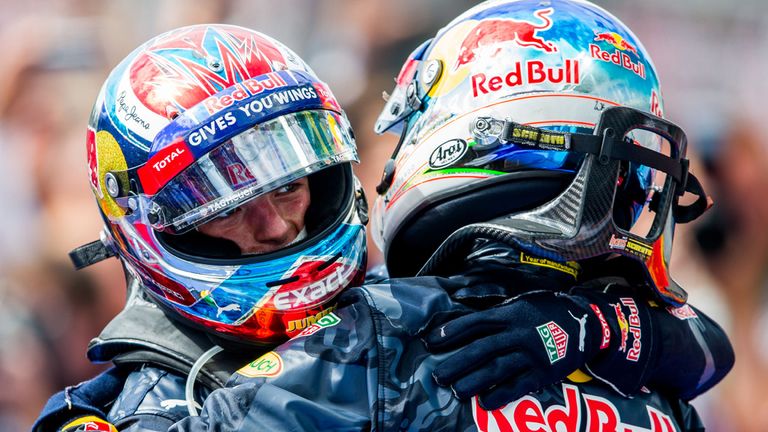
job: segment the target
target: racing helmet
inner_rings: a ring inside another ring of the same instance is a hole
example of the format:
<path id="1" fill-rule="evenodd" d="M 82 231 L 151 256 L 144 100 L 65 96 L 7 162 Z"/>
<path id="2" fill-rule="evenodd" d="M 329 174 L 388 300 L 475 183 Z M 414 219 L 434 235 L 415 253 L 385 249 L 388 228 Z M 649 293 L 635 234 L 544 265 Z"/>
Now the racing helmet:
<path id="1" fill-rule="evenodd" d="M 331 301 L 343 288 L 362 283 L 366 265 L 365 225 L 368 209 L 359 183 L 352 172 L 351 163 L 358 161 L 353 133 L 347 117 L 329 89 L 297 55 L 281 43 L 261 33 L 232 25 L 194 25 L 163 33 L 137 48 L 112 71 L 101 89 L 91 114 L 87 134 L 87 151 L 90 183 L 106 226 L 100 239 L 69 254 L 79 268 L 113 255 L 119 256 L 129 276 L 138 279 L 153 301 L 174 318 L 229 341 L 274 345 L 302 331 L 333 309 Z M 234 241 L 202 234 L 202 225 L 228 216 L 261 197 L 307 177 L 310 198 L 301 233 L 295 239 L 263 253 L 245 254 Z"/>
<path id="2" fill-rule="evenodd" d="M 505 240 L 525 252 L 558 262 L 581 262 L 618 253 L 639 264 L 653 289 L 672 305 L 684 302 L 686 293 L 669 278 L 667 267 L 675 222 L 690 221 L 706 209 L 707 202 L 699 183 L 688 171 L 685 134 L 679 127 L 663 119 L 662 95 L 654 64 L 636 36 L 619 20 L 591 2 L 572 0 L 485 1 L 460 15 L 410 55 L 396 79 L 396 85 L 375 125 L 376 133 L 393 132 L 401 136 L 392 158 L 386 164 L 373 212 L 373 238 L 384 253 L 390 276 L 402 276 L 451 268 L 451 256 L 479 235 Z M 698 199 L 690 207 L 679 204 L 678 197 L 686 191 L 698 193 Z M 652 216 L 646 233 L 639 229 L 638 218 L 645 212 Z"/>

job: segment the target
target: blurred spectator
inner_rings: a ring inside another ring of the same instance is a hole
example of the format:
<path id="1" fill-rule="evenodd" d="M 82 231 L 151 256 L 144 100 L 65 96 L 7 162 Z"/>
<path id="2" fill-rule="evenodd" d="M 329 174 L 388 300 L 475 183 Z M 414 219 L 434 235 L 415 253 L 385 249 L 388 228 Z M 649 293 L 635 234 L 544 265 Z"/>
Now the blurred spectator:
<path id="1" fill-rule="evenodd" d="M 766 302 L 768 290 L 768 233 L 765 228 L 768 217 L 768 200 L 764 197 L 768 186 L 768 154 L 764 143 L 759 141 L 758 126 L 738 118 L 732 122 L 719 139 L 705 148 L 704 161 L 711 178 L 710 188 L 715 198 L 716 205 L 697 228 L 695 237 L 704 265 L 719 291 L 718 296 L 724 303 L 725 313 L 717 318 L 730 335 L 736 354 L 736 366 L 717 389 L 718 399 L 706 410 L 712 430 L 763 431 L 768 425 L 768 399 L 766 395 L 768 384 L 768 306 Z"/>

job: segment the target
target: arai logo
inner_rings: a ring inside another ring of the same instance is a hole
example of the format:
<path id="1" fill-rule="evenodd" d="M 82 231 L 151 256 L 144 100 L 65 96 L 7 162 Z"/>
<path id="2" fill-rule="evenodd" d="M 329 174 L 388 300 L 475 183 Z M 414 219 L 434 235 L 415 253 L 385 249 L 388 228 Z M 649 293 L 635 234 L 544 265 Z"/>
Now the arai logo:
<path id="1" fill-rule="evenodd" d="M 434 150 L 430 156 L 429 163 L 430 168 L 435 169 L 440 169 L 451 165 L 463 157 L 468 148 L 467 144 L 464 140 L 458 139 L 454 139 L 441 144 Z"/>

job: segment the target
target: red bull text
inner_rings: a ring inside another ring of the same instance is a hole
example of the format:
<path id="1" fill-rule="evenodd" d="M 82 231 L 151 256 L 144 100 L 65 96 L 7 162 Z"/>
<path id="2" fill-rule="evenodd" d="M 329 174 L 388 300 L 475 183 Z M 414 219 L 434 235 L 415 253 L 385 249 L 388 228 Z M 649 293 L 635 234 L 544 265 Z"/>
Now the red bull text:
<path id="1" fill-rule="evenodd" d="M 548 66 L 544 62 L 537 60 L 522 62 L 516 62 L 513 69 L 509 71 L 504 75 L 487 75 L 483 73 L 474 74 L 471 78 L 473 96 L 475 97 L 508 88 L 512 88 L 523 85 L 544 83 L 544 82 L 556 84 L 580 84 L 578 59 L 565 59 L 563 66 Z"/>
<path id="2" fill-rule="evenodd" d="M 479 431 L 486 432 L 497 430 L 501 432 L 528 431 L 550 432 L 559 431 L 593 431 L 597 432 L 636 431 L 659 432 L 677 432 L 677 427 L 669 416 L 646 404 L 649 428 L 622 422 L 621 414 L 615 405 L 608 399 L 580 392 L 578 387 L 564 383 L 562 386 L 564 405 L 555 404 L 545 408 L 540 401 L 530 396 L 526 396 L 497 410 L 487 411 L 480 407 L 477 397 L 473 398 L 473 413 Z"/>

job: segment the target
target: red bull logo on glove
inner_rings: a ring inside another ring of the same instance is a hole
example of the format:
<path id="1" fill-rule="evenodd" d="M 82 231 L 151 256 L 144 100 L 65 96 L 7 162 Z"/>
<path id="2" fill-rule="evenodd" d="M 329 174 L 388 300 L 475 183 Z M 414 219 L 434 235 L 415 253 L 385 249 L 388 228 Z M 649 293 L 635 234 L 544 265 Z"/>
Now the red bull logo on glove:
<path id="1" fill-rule="evenodd" d="M 630 312 L 628 318 L 628 328 L 629 332 L 633 337 L 632 345 L 629 350 L 626 357 L 628 360 L 637 362 L 641 354 L 642 347 L 642 343 L 641 339 L 642 335 L 640 318 L 638 309 L 633 298 L 621 298 L 621 303 L 628 308 Z"/>
<path id="2" fill-rule="evenodd" d="M 553 11 L 552 7 L 538 10 L 534 14 L 541 22 L 531 22 L 523 20 L 503 19 L 486 20 L 477 25 L 462 42 L 458 59 L 452 70 L 455 70 L 466 64 L 471 63 L 475 58 L 475 51 L 479 48 L 504 42 L 513 42 L 523 47 L 535 49 L 551 53 L 557 51 L 557 47 L 552 43 L 545 40 L 539 36 L 539 32 L 550 29 L 553 21 L 549 18 Z"/>

